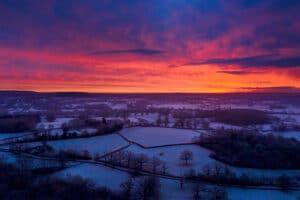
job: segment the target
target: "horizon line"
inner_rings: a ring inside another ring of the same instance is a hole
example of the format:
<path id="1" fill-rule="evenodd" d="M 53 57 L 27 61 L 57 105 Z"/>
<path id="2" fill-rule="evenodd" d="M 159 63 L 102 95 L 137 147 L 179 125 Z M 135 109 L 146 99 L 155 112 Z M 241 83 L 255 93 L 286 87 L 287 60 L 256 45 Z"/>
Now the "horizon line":
<path id="1" fill-rule="evenodd" d="M 130 95 L 141 95 L 162 94 L 171 94 L 186 95 L 190 94 L 190 95 L 194 94 L 195 95 L 204 95 L 213 94 L 217 95 L 228 94 L 300 94 L 300 89 L 299 87 L 299 91 L 295 92 L 296 91 L 265 91 L 267 92 L 261 91 L 247 91 L 241 92 L 243 91 L 235 92 L 96 92 L 76 91 L 45 91 L 25 90 L 4 90 L 0 89 L 0 93 L 6 93 L 4 92 L 10 93 L 8 92 L 14 93 L 12 92 L 28 93 L 47 94 L 97 94 L 111 94 Z"/>

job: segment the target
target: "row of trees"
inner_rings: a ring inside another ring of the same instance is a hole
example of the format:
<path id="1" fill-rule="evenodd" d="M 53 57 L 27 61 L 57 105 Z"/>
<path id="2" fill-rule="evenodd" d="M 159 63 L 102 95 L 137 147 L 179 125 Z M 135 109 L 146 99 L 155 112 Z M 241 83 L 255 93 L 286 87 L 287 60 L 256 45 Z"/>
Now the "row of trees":
<path id="1" fill-rule="evenodd" d="M 166 163 L 166 162 L 163 161 L 156 157 L 151 157 L 151 158 L 144 154 L 136 154 L 129 151 L 117 151 L 119 152 L 109 154 L 101 158 L 103 161 L 113 166 L 119 166 L 128 168 L 133 169 L 135 173 L 139 173 L 143 171 L 147 171 L 152 173 L 155 174 L 167 174 L 168 167 Z M 100 157 L 97 153 L 94 157 L 95 161 L 100 160 Z"/>
<path id="2" fill-rule="evenodd" d="M 60 140 L 65 139 L 80 138 L 84 138 L 103 135 L 109 134 L 113 133 L 122 129 L 123 125 L 123 124 L 118 121 L 108 123 L 104 123 L 100 121 L 96 121 L 93 123 L 99 123 L 99 126 L 98 124 L 95 132 L 88 132 L 85 130 L 81 131 L 79 134 L 77 130 L 72 130 L 68 124 L 63 124 L 62 127 L 62 132 L 61 134 L 57 133 L 56 134 L 52 134 L 52 130 L 44 129 L 40 129 L 37 131 L 35 131 L 33 136 L 30 136 L 19 138 L 12 142 L 18 143 L 22 143 L 40 141 Z"/>
<path id="3" fill-rule="evenodd" d="M 262 177 L 252 176 L 248 174 L 244 173 L 238 174 L 233 171 L 226 165 L 221 164 L 216 162 L 216 163 L 209 164 L 204 166 L 201 171 L 197 173 L 192 169 L 187 175 L 186 173 L 186 177 L 195 180 L 202 180 L 213 183 L 218 184 L 234 185 L 245 186 L 261 186 L 268 185 L 280 187 L 283 190 L 288 190 L 292 186 L 297 186 L 297 177 L 292 178 L 288 176 L 283 174 L 277 177 Z"/>
<path id="4" fill-rule="evenodd" d="M 270 169 L 300 169 L 300 157 L 294 155 L 300 154 L 300 142 L 294 139 L 290 139 L 281 137 L 277 137 L 271 134 L 264 135 L 252 131 L 240 130 L 223 130 L 221 129 L 207 137 L 203 137 L 198 140 L 198 144 L 214 151 L 211 155 L 213 158 L 229 164 L 242 167 L 246 167 Z"/>

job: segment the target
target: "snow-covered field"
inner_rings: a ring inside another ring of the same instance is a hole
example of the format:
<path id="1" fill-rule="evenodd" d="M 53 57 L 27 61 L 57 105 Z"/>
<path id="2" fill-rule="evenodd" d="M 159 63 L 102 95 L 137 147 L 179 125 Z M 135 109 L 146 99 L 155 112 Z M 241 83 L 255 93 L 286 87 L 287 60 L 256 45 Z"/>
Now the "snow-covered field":
<path id="1" fill-rule="evenodd" d="M 119 132 L 123 135 L 123 136 L 130 140 L 140 144 L 146 147 L 159 146 L 163 145 L 180 144 L 191 143 L 193 140 L 193 138 L 198 137 L 201 133 L 191 130 L 169 128 L 147 127 L 136 127 L 132 128 L 126 128 Z"/>
<path id="2" fill-rule="evenodd" d="M 135 115 L 133 114 L 132 114 L 127 118 L 131 121 L 134 122 L 138 122 L 138 119 L 142 119 L 148 122 L 149 123 L 155 123 L 157 121 L 158 117 L 158 113 L 151 113 L 142 115 L 142 114 L 139 113 Z"/>
<path id="3" fill-rule="evenodd" d="M 285 191 L 287 192 L 275 190 L 264 190 L 241 188 L 228 187 L 226 190 L 228 193 L 229 198 L 233 200 L 297 200 L 297 196 L 298 198 L 300 196 L 300 192 L 298 191 Z"/>
<path id="4" fill-rule="evenodd" d="M 99 136 L 87 138 L 70 139 L 55 141 L 51 141 L 47 142 L 47 144 L 53 147 L 55 151 L 66 150 L 70 150 L 70 149 L 74 150 L 78 152 L 81 152 L 87 149 L 92 156 L 96 153 L 99 153 L 99 155 L 102 155 L 123 147 L 129 144 L 123 139 L 123 138 L 116 134 L 112 134 L 110 135 Z M 41 144 L 36 142 L 29 144 L 32 146 Z"/>
<path id="5" fill-rule="evenodd" d="M 168 168 L 167 172 L 173 175 L 182 176 L 186 173 L 191 169 L 200 170 L 204 166 L 208 164 L 212 164 L 216 161 L 209 157 L 210 151 L 196 145 L 187 145 L 175 146 L 155 148 L 148 149 L 144 149 L 136 145 L 131 145 L 130 147 L 125 150 L 127 150 L 137 154 L 141 153 L 147 155 L 149 158 L 156 157 L 165 162 L 166 162 Z M 185 165 L 185 163 L 184 162 L 180 160 L 180 155 L 183 150 L 189 150 L 193 152 L 194 158 L 190 165 Z"/>
<path id="6" fill-rule="evenodd" d="M 147 155 L 149 158 L 156 157 L 165 162 L 166 162 L 168 168 L 167 172 L 173 175 L 182 176 L 187 173 L 192 169 L 196 172 L 201 172 L 204 166 L 208 165 L 212 166 L 216 164 L 224 164 L 209 157 L 211 151 L 202 147 L 195 145 L 188 145 L 174 146 L 164 147 L 145 149 L 140 147 L 136 145 L 132 145 L 125 149 L 137 154 L 141 153 Z M 277 170 L 261 169 L 243 168 L 230 166 L 228 167 L 238 175 L 240 175 L 244 173 L 250 176 L 261 177 L 277 177 L 283 175 L 283 174 L 291 176 L 300 175 L 300 170 Z M 193 151 L 193 159 L 189 165 L 185 165 L 180 159 L 180 153 L 185 150 Z"/>
<path id="7" fill-rule="evenodd" d="M 271 132 L 275 135 L 300 140 L 300 131 L 273 132 L 273 127 L 281 122 L 291 127 L 300 123 L 300 107 L 283 103 L 275 100 L 258 100 L 231 98 L 222 99 L 218 97 L 196 98 L 161 100 L 156 99 L 151 100 L 146 97 L 122 99 L 120 96 L 111 98 L 94 98 L 76 99 L 64 97 L 56 101 L 55 111 L 59 117 L 53 122 L 47 122 L 46 117 L 47 110 L 41 111 L 48 106 L 21 105 L 10 108 L 2 104 L 3 108 L 11 113 L 34 113 L 39 112 L 41 116 L 41 121 L 35 128 L 53 129 L 46 132 L 52 135 L 62 135 L 61 125 L 77 118 L 82 114 L 88 114 L 91 118 L 101 120 L 104 115 L 107 121 L 114 120 L 123 121 L 126 127 L 117 134 L 83 138 L 48 141 L 47 144 L 53 147 L 55 151 L 66 150 L 73 150 L 80 153 L 86 150 L 93 156 L 97 153 L 101 156 L 116 150 L 132 152 L 136 154 L 144 154 L 151 158 L 156 157 L 166 163 L 168 175 L 183 176 L 193 170 L 197 173 L 202 171 L 204 166 L 219 164 L 225 166 L 225 164 L 210 158 L 211 151 L 195 144 L 190 144 L 202 134 L 210 134 L 204 130 L 196 130 L 154 127 L 161 121 L 164 126 L 165 113 L 169 113 L 168 118 L 169 123 L 166 127 L 171 127 L 181 120 L 180 111 L 185 122 L 196 123 L 192 127 L 200 128 L 205 124 L 200 122 L 208 121 L 211 129 L 217 129 L 223 127 L 227 129 L 238 129 L 243 127 L 216 122 L 211 118 L 206 118 L 197 112 L 183 109 L 200 109 L 204 110 L 225 109 L 255 109 L 265 111 L 270 115 L 279 119 L 267 124 L 254 126 L 263 134 Z M 69 175 L 74 176 L 78 175 L 92 180 L 98 186 L 104 186 L 115 191 L 120 191 L 120 184 L 132 177 L 126 172 L 126 168 L 119 169 L 91 163 L 93 161 L 78 162 L 74 166 L 55 173 L 51 176 L 62 177 L 68 179 Z M 300 195 L 300 191 L 291 191 L 285 192 L 277 190 L 257 189 L 230 187 L 225 187 L 230 200 L 296 200 Z M 192 194 L 193 183 L 185 181 L 183 189 L 180 188 L 180 181 L 171 178 L 161 178 L 161 199 L 165 200 L 174 199 L 192 199 Z M 284 174 L 293 177 L 300 177 L 300 170 L 276 170 L 244 168 L 229 166 L 227 167 L 238 175 L 246 174 L 260 178 L 265 177 L 277 177 Z M 22 158 L 17 155 L 5 152 L 0 152 L 0 158 L 9 163 L 20 163 Z M 187 166 L 184 161 L 180 159 L 180 154 L 185 150 L 190 150 L 193 154 L 193 158 Z M 4 143 L 4 139 L 22 136 L 30 133 L 0 133 L 0 143 Z M 40 167 L 46 164 L 36 157 L 27 159 L 35 167 Z M 69 130 L 70 133 L 75 132 L 79 135 L 84 132 L 92 133 L 98 130 L 87 127 L 79 130 Z M 101 104 L 109 106 L 116 113 L 98 113 L 97 110 L 101 111 Z M 192 118 L 185 116 L 185 112 L 195 113 Z M 41 145 L 41 142 L 27 143 L 32 146 Z M 212 187 L 213 185 L 207 183 L 202 187 Z M 142 125 L 150 127 L 131 127 L 135 125 Z M 136 182 L 143 176 L 136 176 Z M 1 148 L 9 148 L 2 144 Z M 151 167 L 148 162 L 145 167 Z M 148 110 L 143 110 L 146 105 Z M 190 127 L 188 123 L 184 127 Z M 90 112 L 95 108 L 95 112 Z"/>
<path id="8" fill-rule="evenodd" d="M 68 175 L 75 176 L 79 175 L 84 178 L 88 178 L 94 182 L 96 186 L 102 186 L 107 187 L 113 190 L 120 190 L 120 184 L 123 182 L 127 181 L 129 177 L 130 177 L 128 173 L 103 166 L 99 165 L 87 164 L 81 164 L 76 166 L 75 166 L 59 172 L 55 173 L 54 176 L 66 178 L 68 178 Z"/>
<path id="9" fill-rule="evenodd" d="M 53 128 L 61 128 L 61 125 L 65 123 L 67 123 L 73 119 L 74 118 L 57 118 L 55 121 L 51 122 L 45 121 L 47 120 L 41 120 L 43 121 L 37 124 L 37 128 L 42 126 L 47 129 L 50 127 Z"/>
<path id="10" fill-rule="evenodd" d="M 300 131 L 285 131 L 283 132 L 272 132 L 273 135 L 277 136 L 281 136 L 287 138 L 293 138 L 300 141 Z"/>

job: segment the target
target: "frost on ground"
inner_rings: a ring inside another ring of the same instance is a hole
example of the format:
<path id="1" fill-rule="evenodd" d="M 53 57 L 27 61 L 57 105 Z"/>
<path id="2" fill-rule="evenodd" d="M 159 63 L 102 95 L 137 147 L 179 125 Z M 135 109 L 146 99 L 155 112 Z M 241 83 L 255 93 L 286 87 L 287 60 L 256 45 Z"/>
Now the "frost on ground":
<path id="1" fill-rule="evenodd" d="M 300 131 L 285 131 L 283 132 L 273 132 L 272 134 L 276 135 L 274 136 L 279 136 L 287 138 L 293 138 L 299 141 L 300 141 Z"/>
<path id="2" fill-rule="evenodd" d="M 107 187 L 113 190 L 120 190 L 120 184 L 123 182 L 127 181 L 129 177 L 130 177 L 128 173 L 103 166 L 99 165 L 87 164 L 82 164 L 75 166 L 59 172 L 54 174 L 54 176 L 65 178 L 69 177 L 68 176 L 68 175 L 75 176 L 79 175 L 84 178 L 88 178 L 94 182 L 96 186 L 102 186 Z"/>
<path id="3" fill-rule="evenodd" d="M 108 153 L 119 148 L 121 148 L 129 144 L 123 139 L 123 138 L 116 134 L 113 134 L 109 135 L 99 136 L 87 138 L 69 139 L 62 140 L 56 141 L 51 141 L 47 142 L 47 144 L 53 147 L 55 151 L 66 150 L 74 150 L 78 152 L 81 152 L 85 150 L 89 151 L 92 157 L 95 153 L 99 153 L 100 156 L 104 154 Z M 34 142 L 36 143 L 31 143 L 30 147 L 31 146 L 38 145 L 41 143 Z"/>
<path id="4" fill-rule="evenodd" d="M 168 168 L 167 171 L 170 175 L 182 176 L 190 172 L 190 170 L 195 170 L 195 172 L 201 172 L 204 166 L 208 165 L 212 167 L 216 164 L 224 164 L 215 160 L 209 156 L 211 152 L 209 150 L 196 145 L 188 145 L 174 146 L 164 147 L 145 149 L 140 147 L 136 145 L 131 145 L 127 150 L 133 153 L 138 154 L 146 154 L 149 158 L 156 157 L 165 162 Z M 228 166 L 230 169 L 238 175 L 246 174 L 250 176 L 257 177 L 276 177 L 280 176 L 284 174 L 290 176 L 296 176 L 300 175 L 300 170 L 278 170 L 264 169 L 242 168 L 238 167 Z M 180 158 L 180 153 L 185 150 L 189 150 L 193 153 L 193 157 L 192 162 L 191 160 L 187 166 Z"/>
<path id="5" fill-rule="evenodd" d="M 300 193 L 299 191 L 289 191 L 283 192 L 285 191 L 271 190 L 266 190 L 260 189 L 262 190 L 254 189 L 238 188 L 230 187 L 229 187 L 225 189 L 228 193 L 229 198 L 233 200 L 296 200 Z"/>
<path id="6" fill-rule="evenodd" d="M 139 120 L 137 119 L 142 119 L 148 122 L 149 123 L 155 123 L 157 120 L 159 115 L 158 113 L 154 113 L 144 114 L 143 115 L 140 113 L 136 114 L 131 114 L 128 118 L 129 120 L 133 122 L 138 122 Z"/>
<path id="7" fill-rule="evenodd" d="M 73 119 L 74 118 L 58 118 L 53 122 L 48 122 L 44 120 L 38 124 L 37 123 L 37 128 L 42 127 L 42 126 L 47 129 L 51 127 L 52 128 L 61 128 L 61 125 L 65 123 L 67 123 Z"/>
<path id="8" fill-rule="evenodd" d="M 136 154 L 142 154 L 140 153 L 147 155 L 149 158 L 156 157 L 165 162 L 166 162 L 167 166 L 168 167 L 167 172 L 173 175 L 180 176 L 182 176 L 189 172 L 192 169 L 202 169 L 202 167 L 208 164 L 212 164 L 216 161 L 215 160 L 209 157 L 210 151 L 196 145 L 189 145 L 175 146 L 155 148 L 148 149 L 144 149 L 136 145 L 131 145 L 130 147 L 125 150 L 127 150 Z M 194 158 L 187 166 L 181 159 L 180 161 L 180 155 L 183 150 L 189 150 L 193 152 Z"/>
<path id="9" fill-rule="evenodd" d="M 201 133 L 191 130 L 169 128 L 147 127 L 136 127 L 132 128 L 126 128 L 119 132 L 128 139 L 135 142 L 140 144 L 143 146 L 147 147 L 158 146 L 176 144 L 181 144 L 192 143 L 193 139 L 193 138 L 198 137 Z"/>

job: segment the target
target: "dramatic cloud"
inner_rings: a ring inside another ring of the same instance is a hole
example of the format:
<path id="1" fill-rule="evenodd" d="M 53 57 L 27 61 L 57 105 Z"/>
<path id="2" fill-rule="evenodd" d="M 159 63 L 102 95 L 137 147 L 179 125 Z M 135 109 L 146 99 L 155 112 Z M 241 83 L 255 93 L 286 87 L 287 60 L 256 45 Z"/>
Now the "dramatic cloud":
<path id="1" fill-rule="evenodd" d="M 183 66 L 198 65 L 222 65 L 220 66 L 232 65 L 244 67 L 251 67 L 255 68 L 260 67 L 280 67 L 278 68 L 284 67 L 282 68 L 289 67 L 300 67 L 300 56 L 290 57 L 280 57 L 280 55 L 261 55 L 259 56 L 244 57 L 234 58 L 213 58 L 202 61 L 196 62 L 190 62 L 183 65 Z"/>
<path id="2" fill-rule="evenodd" d="M 1 0 L 0 5 L 0 89 L 17 89 L 46 91 L 55 90 L 64 90 L 114 92 L 225 92 L 245 90 L 242 88 L 285 87 L 300 87 L 300 2 L 296 0 L 178 0 L 116 0 L 112 1 L 58 0 L 41 1 L 31 0 Z"/>
<path id="3" fill-rule="evenodd" d="M 129 54 L 146 55 L 151 56 L 159 54 L 163 54 L 164 52 L 159 50 L 149 49 L 128 49 L 124 50 L 117 50 L 101 51 L 97 51 L 89 53 L 88 55 L 99 55 L 116 54 Z"/>
<path id="4" fill-rule="evenodd" d="M 249 87 L 241 88 L 242 89 L 253 92 L 264 93 L 298 93 L 300 92 L 300 88 L 287 86 L 284 86 L 280 87 L 259 87 L 253 88 Z"/>
<path id="5" fill-rule="evenodd" d="M 217 71 L 217 73 L 221 73 L 235 75 L 241 75 L 256 74 L 261 74 L 265 72 L 252 71 L 248 71 L 236 70 L 220 70 L 222 71 Z"/>

